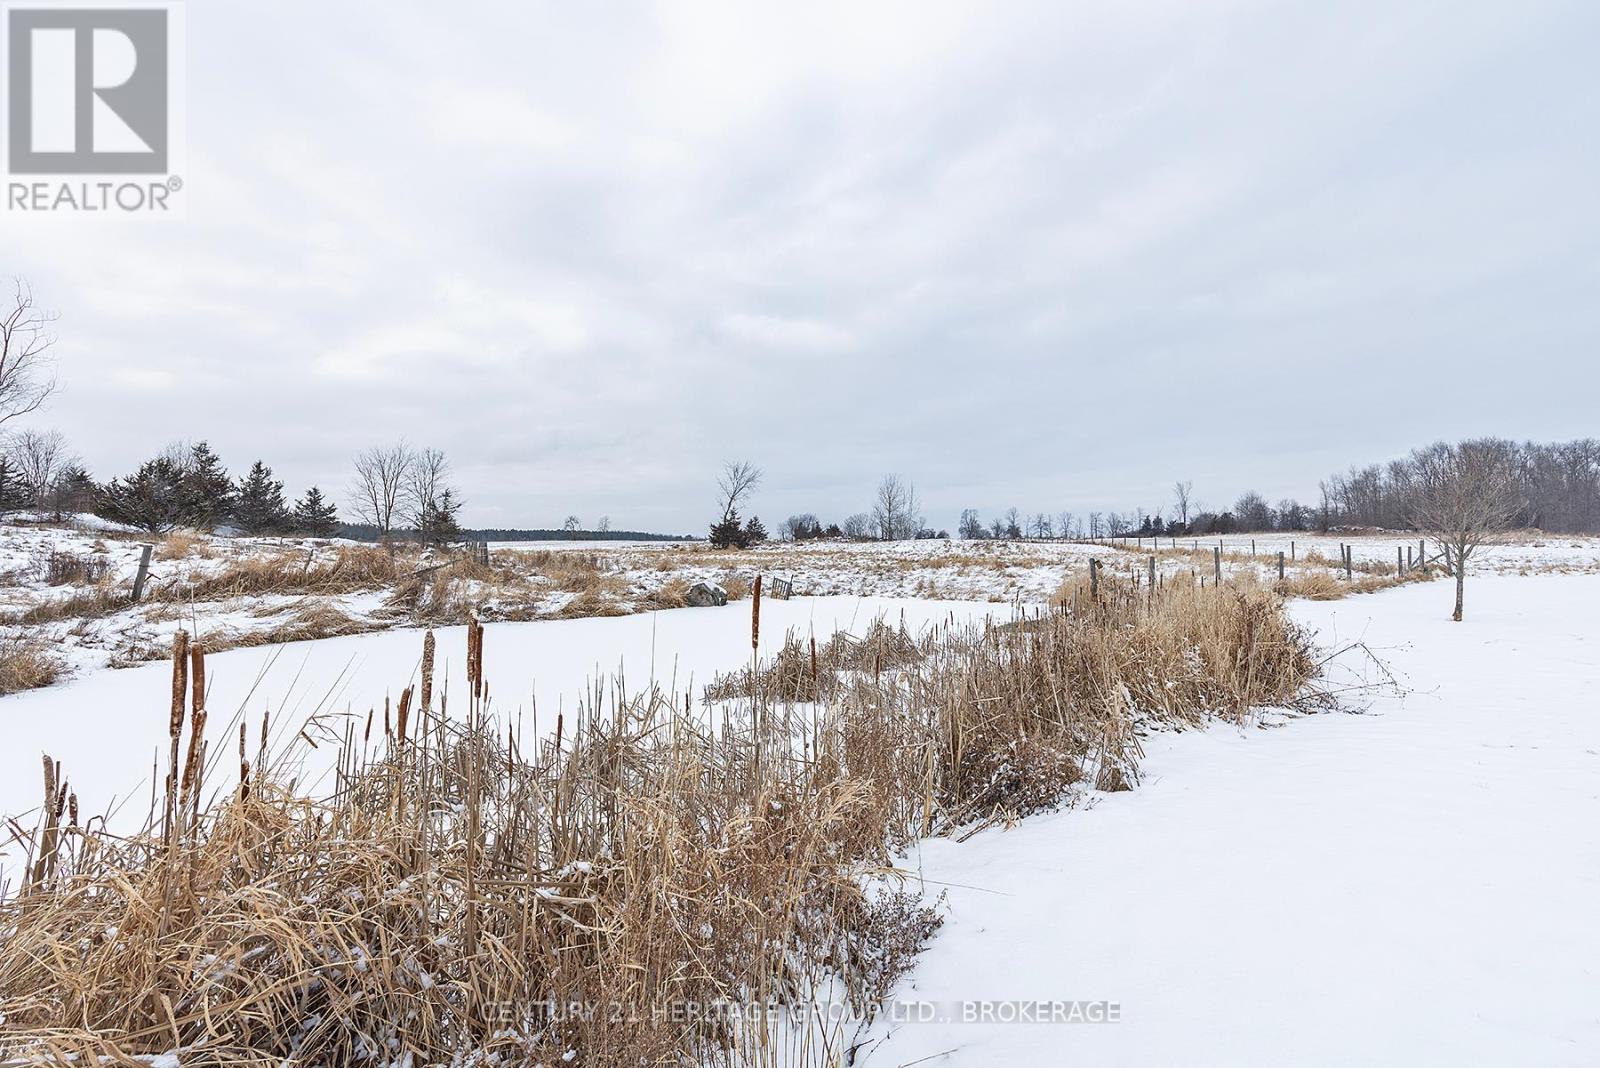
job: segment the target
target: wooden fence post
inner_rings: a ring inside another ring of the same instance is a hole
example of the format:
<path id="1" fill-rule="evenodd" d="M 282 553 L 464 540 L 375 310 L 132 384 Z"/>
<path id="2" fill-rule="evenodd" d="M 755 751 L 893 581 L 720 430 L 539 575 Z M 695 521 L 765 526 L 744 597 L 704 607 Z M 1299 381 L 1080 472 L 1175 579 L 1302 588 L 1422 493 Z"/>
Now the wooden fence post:
<path id="1" fill-rule="evenodd" d="M 1397 576 L 1402 576 L 1405 572 L 1404 563 L 1400 548 L 1397 545 Z"/>
<path id="2" fill-rule="evenodd" d="M 1099 572 L 1099 561 L 1095 558 L 1091 558 L 1090 563 L 1091 597 L 1097 598 L 1098 594 Z"/>
<path id="3" fill-rule="evenodd" d="M 1353 546 L 1348 544 L 1343 546 L 1344 554 L 1344 559 L 1347 581 L 1352 578 L 1353 564 Z"/>
<path id="4" fill-rule="evenodd" d="M 151 544 L 147 544 L 142 547 L 141 556 L 133 583 L 132 600 L 137 603 L 141 598 L 147 579 L 154 546 Z"/>
<path id="5" fill-rule="evenodd" d="M 1278 553 L 1278 578 L 1280 583 L 1284 581 L 1285 577 L 1285 554 L 1281 549 Z"/>
<path id="6" fill-rule="evenodd" d="M 1222 580 L 1221 559 L 1222 550 L 1220 545 L 1214 549 L 1214 580 L 1217 585 L 1220 585 Z"/>
<path id="7" fill-rule="evenodd" d="M 1149 580 L 1151 597 L 1153 602 L 1157 581 L 1157 561 L 1155 555 L 1149 556 Z"/>

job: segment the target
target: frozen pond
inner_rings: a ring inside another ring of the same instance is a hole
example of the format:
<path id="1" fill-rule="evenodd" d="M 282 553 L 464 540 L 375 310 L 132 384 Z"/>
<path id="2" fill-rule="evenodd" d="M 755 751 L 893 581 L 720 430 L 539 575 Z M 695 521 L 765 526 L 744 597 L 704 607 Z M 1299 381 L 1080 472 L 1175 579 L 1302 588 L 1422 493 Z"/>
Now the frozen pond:
<path id="1" fill-rule="evenodd" d="M 713 675 L 747 665 L 751 654 L 750 602 L 745 599 L 722 608 L 680 609 L 620 617 L 491 624 L 486 630 L 484 662 L 494 708 L 500 715 L 532 714 L 551 724 L 557 710 L 573 711 L 592 682 L 624 675 L 629 692 L 643 691 L 654 682 L 679 694 L 709 681 Z M 124 811 L 143 815 L 149 800 L 151 767 L 165 747 L 171 684 L 170 663 L 155 662 L 124 670 L 98 670 L 66 683 L 0 699 L 5 745 L 0 750 L 0 814 L 16 815 L 36 808 L 42 791 L 41 752 L 60 761 L 85 816 L 106 812 L 116 798 L 132 798 Z M 288 739 L 312 716 L 322 717 L 323 727 L 342 729 L 344 713 L 354 717 L 359 732 L 369 709 L 379 709 L 417 679 L 423 632 L 408 629 L 217 653 L 207 658 L 210 762 L 219 768 L 208 785 L 230 787 L 235 780 L 239 716 L 248 722 L 252 762 L 262 714 L 270 710 L 273 739 Z M 839 630 L 861 634 L 874 618 L 903 623 L 914 632 L 942 622 L 1011 617 L 1009 604 L 842 596 L 762 601 L 761 654 L 776 653 L 788 632 L 825 641 Z M 465 627 L 437 629 L 436 693 L 447 684 L 456 690 L 464 676 Z M 337 747 L 329 741 L 318 752 L 330 754 Z"/>

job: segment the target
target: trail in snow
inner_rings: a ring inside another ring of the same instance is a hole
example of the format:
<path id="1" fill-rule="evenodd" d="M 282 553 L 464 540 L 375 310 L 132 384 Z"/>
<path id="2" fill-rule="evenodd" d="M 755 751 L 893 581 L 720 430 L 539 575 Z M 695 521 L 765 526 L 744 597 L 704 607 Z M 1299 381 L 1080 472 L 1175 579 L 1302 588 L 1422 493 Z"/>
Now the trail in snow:
<path id="1" fill-rule="evenodd" d="M 964 842 L 929 841 L 915 858 L 931 890 L 949 893 L 950 918 L 898 995 L 952 1012 L 962 999 L 1095 1000 L 1118 1002 L 1122 1022 L 1097 1024 L 882 1024 L 866 1065 L 1285 1064 L 1472 1063 L 1574 1065 L 1600 1063 L 1600 583 L 1600 576 L 1476 578 L 1468 588 L 1467 622 L 1451 624 L 1443 586 L 1416 586 L 1341 602 L 1292 606 L 1329 643 L 1364 637 L 1405 677 L 1410 693 L 1377 698 L 1366 715 L 1322 714 L 1274 730 L 1221 728 L 1151 739 L 1141 788 Z"/>

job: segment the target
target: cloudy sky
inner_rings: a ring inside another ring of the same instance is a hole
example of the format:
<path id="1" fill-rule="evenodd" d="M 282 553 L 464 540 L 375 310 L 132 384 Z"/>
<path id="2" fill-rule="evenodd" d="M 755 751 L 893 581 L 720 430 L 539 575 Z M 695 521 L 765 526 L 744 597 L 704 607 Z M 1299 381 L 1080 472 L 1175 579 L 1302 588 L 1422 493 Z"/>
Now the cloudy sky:
<path id="1" fill-rule="evenodd" d="M 234 467 L 264 456 L 295 492 L 314 481 L 343 494 L 352 452 L 396 437 L 449 451 L 472 525 L 553 525 L 569 512 L 639 529 L 701 530 L 720 459 L 747 456 L 769 472 L 755 505 L 770 525 L 801 509 L 832 519 L 867 507 L 874 482 L 892 470 L 915 480 L 930 521 L 951 528 L 960 508 L 1077 511 L 1168 506 L 1172 480 L 1187 477 L 1208 505 L 1245 491 L 1313 497 L 1319 476 L 1445 435 L 1563 438 L 1598 434 L 1600 310 L 1600 7 L 1591 3 L 1222 3 L 1160 2 L 692 4 L 203 2 L 188 6 L 188 219 L 150 223 L 0 216 L 0 273 L 26 276 L 40 301 L 58 312 L 63 391 L 42 420 L 65 431 L 98 476 L 120 473 L 173 438 L 208 439 Z"/>

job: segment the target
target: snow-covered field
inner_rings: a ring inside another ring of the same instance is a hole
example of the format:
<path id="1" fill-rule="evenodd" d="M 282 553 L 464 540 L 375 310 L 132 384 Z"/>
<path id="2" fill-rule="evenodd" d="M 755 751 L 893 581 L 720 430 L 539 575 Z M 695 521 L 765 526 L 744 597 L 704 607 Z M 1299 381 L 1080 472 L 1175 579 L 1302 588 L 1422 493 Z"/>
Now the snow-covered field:
<path id="1" fill-rule="evenodd" d="M 751 655 L 750 606 L 746 603 L 717 608 L 683 609 L 616 617 L 495 624 L 487 629 L 484 658 L 494 714 L 552 727 L 558 711 L 571 716 L 597 681 L 609 691 L 611 681 L 620 677 L 631 694 L 656 684 L 675 693 L 696 692 L 715 675 L 748 665 Z M 210 766 L 221 790 L 234 786 L 239 721 L 247 722 L 253 758 L 263 713 L 268 712 L 276 752 L 304 728 L 319 748 L 298 747 L 308 788 L 323 774 L 348 724 L 360 735 L 370 708 L 381 718 L 384 703 L 416 681 L 424 633 L 407 629 L 213 653 L 207 659 Z M 94 672 L 59 685 L 0 698 L 5 744 L 0 747 L 0 816 L 19 814 L 40 804 L 40 753 L 60 761 L 85 814 L 107 813 L 122 799 L 124 812 L 141 818 L 148 809 L 151 768 L 165 742 L 171 683 L 169 663 L 154 662 L 123 670 Z M 919 632 L 930 624 L 1010 615 L 1007 607 L 971 602 L 829 597 L 766 602 L 762 610 L 761 655 L 776 653 L 789 632 L 824 643 L 837 631 L 860 634 L 877 618 Z M 438 628 L 437 686 L 444 688 L 464 675 L 465 627 Z"/>
<path id="2" fill-rule="evenodd" d="M 1600 1064 L 1600 707 L 1599 540 L 1546 537 L 1491 549 L 1467 588 L 1467 622 L 1449 623 L 1450 590 L 1436 582 L 1290 608 L 1331 649 L 1360 640 L 1395 672 L 1399 687 L 1369 686 L 1346 693 L 1366 713 L 1268 718 L 1265 725 L 1148 737 L 1142 786 L 961 841 L 931 839 L 905 860 L 932 896 L 947 894 L 948 920 L 861 1051 L 867 1065 L 1429 1063 Z M 1114 548 L 1079 543 L 922 543 L 779 546 L 734 556 L 742 570 L 792 578 L 806 597 L 763 604 L 762 649 L 776 651 L 786 633 L 859 632 L 880 615 L 917 629 L 943 620 L 1010 616 L 1009 602 L 1040 603 L 1089 558 L 1119 559 Z M 484 657 L 496 710 L 549 724 L 619 673 L 632 692 L 656 683 L 680 693 L 749 661 L 749 604 L 489 626 Z M 143 816 L 166 719 L 170 669 L 159 661 L 114 672 L 84 660 L 73 680 L 0 699 L 0 813 L 21 814 L 38 804 L 40 752 L 60 760 L 87 816 L 125 799 L 121 820 Z M 396 616 L 384 632 L 214 653 L 208 660 L 212 786 L 227 790 L 240 720 L 254 741 L 264 711 L 271 711 L 277 750 L 310 721 L 305 781 L 321 780 L 337 740 L 414 679 L 422 632 Z M 729 557 L 683 546 L 588 546 L 629 586 L 726 574 Z M 1016 1012 L 1001 1001 L 1097 1015 L 1114 1002 L 1117 1023 L 959 1023 L 961 1012 Z M 1335 681 L 1374 684 L 1387 678 L 1357 649 L 1335 661 Z M 441 677 L 459 680 L 465 643 L 461 627 L 439 628 Z M 1392 562 L 1400 538 L 1351 538 L 1358 558 Z M 241 541 L 182 559 L 207 568 L 219 553 L 261 551 Z M 249 619 L 261 606 L 242 598 L 204 610 Z M 5 533 L 0 565 L 38 553 Z M 1340 537 L 1296 539 L 1335 559 Z M 101 541 L 123 570 L 130 542 Z M 39 533 L 47 545 L 105 534 Z M 1276 543 L 1258 537 L 1257 554 L 1276 554 Z M 1224 548 L 1249 553 L 1248 537 Z"/>
<path id="3" fill-rule="evenodd" d="M 745 552 L 721 552 L 700 544 L 608 542 L 527 542 L 496 545 L 491 569 L 462 573 L 438 566 L 461 558 L 449 549 L 430 553 L 401 548 L 390 580 L 328 586 L 294 581 L 304 572 L 336 568 L 342 554 L 373 553 L 373 547 L 327 539 L 226 537 L 183 533 L 155 540 L 84 515 L 63 523 L 9 521 L 0 525 L 0 641 L 18 638 L 46 644 L 69 678 L 160 658 L 179 628 L 200 636 L 213 650 L 300 637 L 321 637 L 443 622 L 548 619 L 637 613 L 681 604 L 684 591 L 695 582 L 722 583 L 738 597 L 758 575 L 789 580 L 798 595 L 861 596 L 1041 604 L 1097 557 L 1113 574 L 1143 575 L 1151 539 L 1088 542 L 927 540 L 883 543 L 770 543 Z M 1330 535 L 1224 537 L 1224 574 L 1274 579 L 1276 552 L 1285 550 L 1308 572 L 1328 573 L 1343 544 L 1352 544 L 1356 561 L 1392 576 L 1397 550 L 1416 545 L 1408 535 Z M 1491 573 L 1594 572 L 1600 569 L 1600 538 L 1530 535 L 1484 549 L 1474 570 Z M 1211 539 L 1159 539 L 1158 569 L 1166 578 L 1210 575 Z M 281 588 L 243 582 L 246 593 L 217 592 L 218 579 L 263 562 L 277 562 L 283 577 Z M 156 550 L 145 603 L 125 603 L 143 546 L 153 540 Z M 92 569 L 90 574 L 51 575 L 53 559 Z"/>
<path id="4" fill-rule="evenodd" d="M 1248 1064 L 1600 1064 L 1600 687 L 1600 576 L 1483 577 L 1469 583 L 1467 621 L 1451 624 L 1441 586 L 1410 586 L 1350 601 L 1294 604 L 1292 611 L 1333 645 L 1363 639 L 1396 670 L 1405 691 L 1371 694 L 1365 715 L 1331 714 L 1293 720 L 1279 729 L 1213 730 L 1150 738 L 1142 787 L 960 843 L 932 839 L 909 859 L 933 893 L 948 893 L 949 918 L 899 995 L 909 1016 L 920 1001 L 959 1021 L 963 1001 L 1115 1002 L 1116 1023 L 904 1023 L 881 1026 L 867 1065 Z"/>

